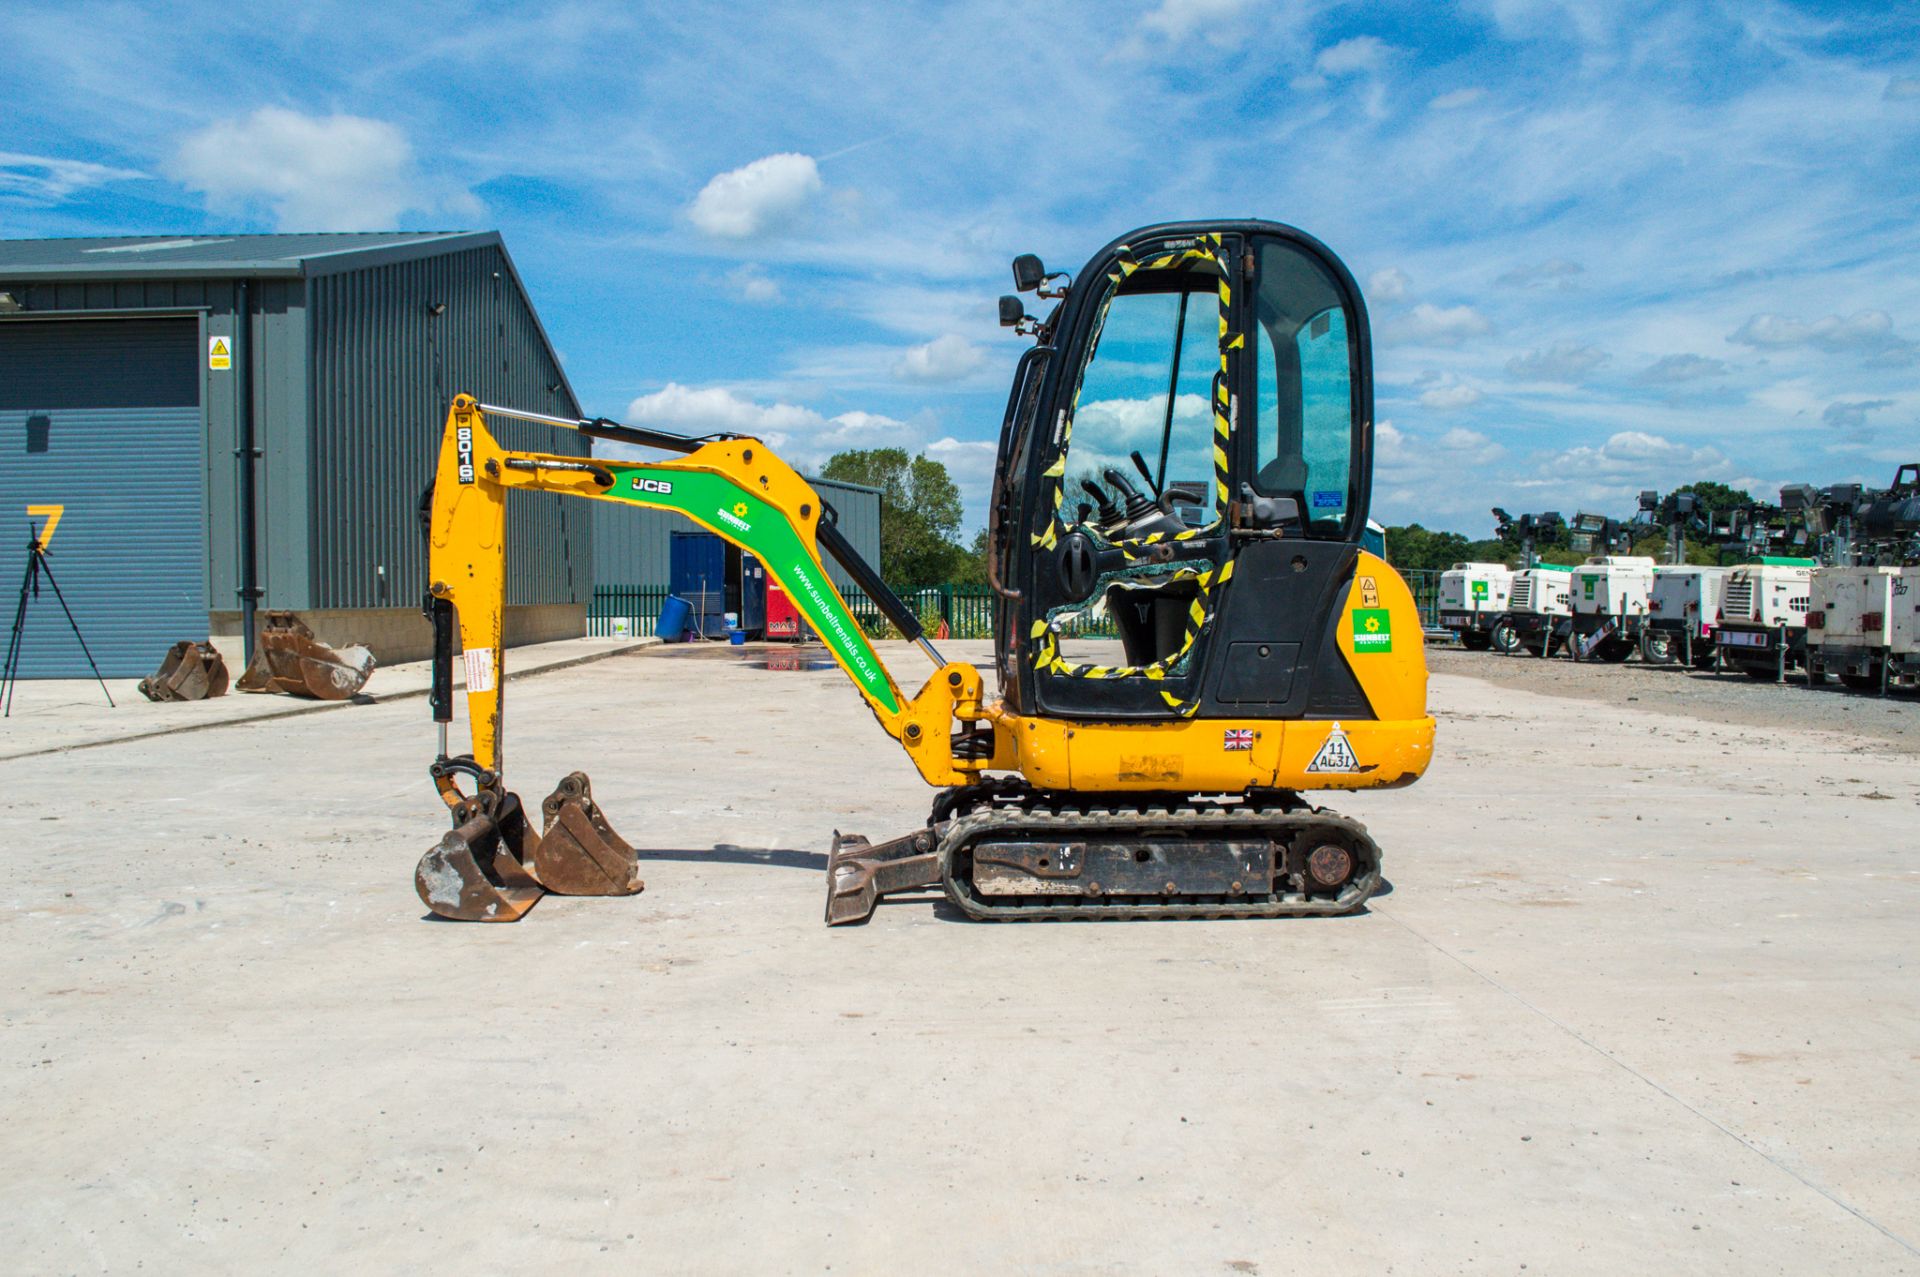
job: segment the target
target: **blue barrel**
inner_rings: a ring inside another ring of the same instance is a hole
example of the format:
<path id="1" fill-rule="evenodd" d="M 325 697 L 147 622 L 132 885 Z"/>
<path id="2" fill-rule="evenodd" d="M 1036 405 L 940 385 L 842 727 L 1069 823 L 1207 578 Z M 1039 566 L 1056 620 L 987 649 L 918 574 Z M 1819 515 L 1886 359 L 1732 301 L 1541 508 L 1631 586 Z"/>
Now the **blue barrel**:
<path id="1" fill-rule="evenodd" d="M 685 639 L 692 611 L 691 605 L 686 599 L 670 594 L 661 607 L 656 620 L 655 635 L 665 642 L 679 642 Z"/>

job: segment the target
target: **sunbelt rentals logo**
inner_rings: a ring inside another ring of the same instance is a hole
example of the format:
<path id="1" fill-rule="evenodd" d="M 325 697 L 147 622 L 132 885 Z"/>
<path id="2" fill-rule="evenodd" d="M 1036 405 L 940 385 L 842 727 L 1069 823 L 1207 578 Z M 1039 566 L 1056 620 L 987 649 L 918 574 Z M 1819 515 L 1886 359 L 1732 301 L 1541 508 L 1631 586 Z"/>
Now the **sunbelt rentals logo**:
<path id="1" fill-rule="evenodd" d="M 1383 608 L 1363 608 L 1354 610 L 1352 624 L 1353 647 L 1356 654 L 1384 653 L 1392 651 L 1390 611 Z"/>

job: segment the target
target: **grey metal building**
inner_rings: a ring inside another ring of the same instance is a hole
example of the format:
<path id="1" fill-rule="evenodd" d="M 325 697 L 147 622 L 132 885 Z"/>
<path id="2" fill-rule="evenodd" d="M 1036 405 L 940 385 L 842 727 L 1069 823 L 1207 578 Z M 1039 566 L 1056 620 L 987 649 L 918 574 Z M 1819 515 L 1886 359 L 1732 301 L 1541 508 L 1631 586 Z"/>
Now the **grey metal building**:
<path id="1" fill-rule="evenodd" d="M 579 417 L 578 403 L 498 233 L 491 232 L 171 237 L 0 241 L 0 586 L 10 602 L 25 567 L 28 522 L 42 528 L 59 507 L 48 556 L 101 669 L 117 677 L 149 673 L 172 641 L 213 636 L 237 668 L 244 617 L 257 608 L 295 610 L 329 643 L 366 643 L 386 663 L 426 655 L 429 634 L 418 612 L 427 564 L 416 507 L 430 477 L 448 399 L 456 391 L 557 416 Z M 508 509 L 513 557 L 507 623 L 509 643 L 581 635 L 592 586 L 592 518 L 557 497 L 519 493 Z M 52 599 L 30 603 L 23 672 L 28 676 L 84 676 L 85 663 Z M 580 456 L 585 440 L 534 425 L 499 423 L 503 444 Z"/>

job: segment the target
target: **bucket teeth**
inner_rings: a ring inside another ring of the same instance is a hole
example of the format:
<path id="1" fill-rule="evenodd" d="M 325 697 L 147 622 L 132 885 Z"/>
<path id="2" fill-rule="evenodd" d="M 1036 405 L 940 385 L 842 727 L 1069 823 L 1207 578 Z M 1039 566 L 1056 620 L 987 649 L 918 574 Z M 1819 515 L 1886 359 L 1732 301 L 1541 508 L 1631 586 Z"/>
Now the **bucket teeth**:
<path id="1" fill-rule="evenodd" d="M 531 869 L 535 878 L 548 890 L 563 895 L 618 896 L 635 894 L 643 890 L 635 850 L 612 829 L 592 798 L 590 782 L 584 772 L 570 773 L 542 803 L 545 828 L 533 850 Z"/>

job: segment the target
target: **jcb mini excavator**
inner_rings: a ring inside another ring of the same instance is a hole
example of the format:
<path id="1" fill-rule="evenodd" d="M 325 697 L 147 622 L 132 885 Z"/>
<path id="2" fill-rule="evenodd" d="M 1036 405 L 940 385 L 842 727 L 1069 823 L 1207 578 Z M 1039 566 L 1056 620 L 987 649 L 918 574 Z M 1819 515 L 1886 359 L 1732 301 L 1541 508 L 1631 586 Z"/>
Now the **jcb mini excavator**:
<path id="1" fill-rule="evenodd" d="M 1018 295 L 1001 299 L 1001 322 L 1036 342 L 1019 360 L 1003 421 L 990 500 L 988 573 L 995 599 L 994 693 L 973 664 L 944 660 L 915 617 L 836 529 L 832 508 L 760 439 L 724 434 L 691 438 L 599 420 L 569 421 L 455 398 L 448 414 L 431 498 L 429 615 L 436 635 L 432 703 L 442 746 L 431 772 L 454 827 L 419 864 L 415 885 L 434 914 L 473 921 L 517 920 L 547 891 L 614 896 L 641 890 L 636 854 L 599 812 L 584 773 L 569 775 L 543 804 L 540 833 L 502 777 L 504 506 L 509 490 L 536 490 L 676 511 L 754 555 L 794 602 L 875 717 L 938 792 L 924 824 L 882 844 L 836 835 L 829 860 L 828 923 L 864 921 L 884 894 L 937 889 L 976 920 L 1324 915 L 1355 910 L 1380 883 L 1380 850 L 1359 823 L 1305 802 L 1300 790 L 1401 787 L 1422 775 L 1433 748 L 1421 628 L 1411 593 L 1388 564 L 1360 549 L 1369 506 L 1373 437 L 1370 338 L 1363 300 L 1348 270 L 1321 243 L 1283 224 L 1237 221 L 1149 226 L 1107 245 L 1072 279 L 1025 255 L 1013 263 L 1017 290 L 1058 304 L 1034 318 Z M 534 421 L 683 456 L 648 463 L 504 451 L 486 427 L 488 416 Z M 936 668 L 912 696 L 888 672 L 822 564 L 829 555 Z M 466 677 L 472 752 L 448 756 L 456 618 Z M 1120 634 L 1118 658 L 1089 659 L 1066 634 L 1075 618 L 1104 614 Z"/>

